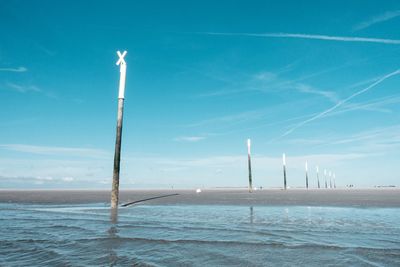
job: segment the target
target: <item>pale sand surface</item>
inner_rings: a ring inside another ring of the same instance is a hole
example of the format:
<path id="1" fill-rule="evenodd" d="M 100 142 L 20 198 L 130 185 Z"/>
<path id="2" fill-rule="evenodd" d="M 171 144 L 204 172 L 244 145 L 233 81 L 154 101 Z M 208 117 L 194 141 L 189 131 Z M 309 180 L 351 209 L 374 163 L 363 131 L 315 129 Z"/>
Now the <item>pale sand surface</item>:
<path id="1" fill-rule="evenodd" d="M 270 189 L 258 190 L 251 193 L 244 189 L 202 189 L 202 193 L 197 193 L 193 190 L 122 190 L 120 193 L 120 204 L 148 198 L 177 193 L 178 195 L 146 201 L 135 205 L 244 205 L 249 206 L 266 205 L 288 205 L 311 206 L 340 206 L 363 207 L 400 207 L 400 189 L 396 188 L 388 188 L 386 189 L 292 189 L 286 191 L 279 189 Z M 101 190 L 0 190 L 0 203 L 51 204 L 70 204 L 103 203 L 107 204 L 110 200 L 110 191 Z"/>

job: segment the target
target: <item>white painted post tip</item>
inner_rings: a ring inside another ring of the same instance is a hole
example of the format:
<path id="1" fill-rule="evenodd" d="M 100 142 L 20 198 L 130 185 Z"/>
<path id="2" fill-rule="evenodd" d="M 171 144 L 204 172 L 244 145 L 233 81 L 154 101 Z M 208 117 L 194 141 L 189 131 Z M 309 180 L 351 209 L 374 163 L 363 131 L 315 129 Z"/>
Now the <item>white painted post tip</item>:
<path id="1" fill-rule="evenodd" d="M 117 55 L 119 56 L 118 62 L 117 60 L 116 65 L 120 65 L 122 62 L 122 64 L 126 64 L 125 60 L 124 59 L 124 58 L 127 53 L 127 51 L 124 51 L 121 55 L 121 52 L 119 51 L 117 51 Z"/>
<path id="2" fill-rule="evenodd" d="M 305 171 L 308 171 L 308 164 L 306 160 L 305 165 Z"/>
<path id="3" fill-rule="evenodd" d="M 252 153 L 251 152 L 251 141 L 252 140 L 248 139 L 247 140 L 248 154 Z"/>
<path id="4" fill-rule="evenodd" d="M 285 153 L 283 153 L 283 158 L 282 156 L 283 164 L 284 165 L 286 165 L 286 160 Z"/>
<path id="5" fill-rule="evenodd" d="M 316 172 L 319 172 L 319 166 L 317 164 L 316 168 Z"/>
<path id="6" fill-rule="evenodd" d="M 120 66 L 120 78 L 119 89 L 119 93 L 118 98 L 120 99 L 124 99 L 125 86 L 126 74 L 126 65 L 127 65 L 124 59 L 124 58 L 127 53 L 127 51 L 123 51 L 122 55 L 120 51 L 117 51 L 117 54 L 119 57 L 118 61 L 115 64 Z"/>

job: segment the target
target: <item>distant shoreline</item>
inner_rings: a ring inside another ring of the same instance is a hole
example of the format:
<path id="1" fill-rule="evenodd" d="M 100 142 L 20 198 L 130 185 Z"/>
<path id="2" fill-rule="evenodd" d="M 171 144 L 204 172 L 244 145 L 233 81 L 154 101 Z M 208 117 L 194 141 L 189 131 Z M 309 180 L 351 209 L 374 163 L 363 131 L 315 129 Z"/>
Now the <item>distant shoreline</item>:
<path id="1" fill-rule="evenodd" d="M 202 193 L 196 193 L 194 189 L 147 189 L 121 190 L 120 195 L 120 204 L 167 194 L 177 193 L 178 195 L 165 198 L 152 200 L 141 203 L 140 205 L 234 205 L 257 206 L 285 205 L 294 206 L 329 206 L 370 207 L 400 207 L 400 188 L 367 188 L 363 189 L 359 188 L 331 189 L 308 189 L 295 188 L 287 190 L 277 189 L 267 189 L 257 190 L 252 193 L 248 193 L 247 189 L 239 188 L 231 188 L 227 189 L 218 188 L 202 189 Z M 108 204 L 110 200 L 110 190 L 10 190 L 2 189 L 0 192 L 0 203 L 39 204 L 77 204 L 100 203 Z"/>

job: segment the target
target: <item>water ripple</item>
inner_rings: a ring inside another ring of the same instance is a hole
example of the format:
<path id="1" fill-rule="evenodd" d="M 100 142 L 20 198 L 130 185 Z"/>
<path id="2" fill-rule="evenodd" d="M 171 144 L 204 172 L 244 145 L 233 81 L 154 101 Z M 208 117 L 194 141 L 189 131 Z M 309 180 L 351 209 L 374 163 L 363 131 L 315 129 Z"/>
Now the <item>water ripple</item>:
<path id="1" fill-rule="evenodd" d="M 267 265 L 280 266 L 323 266 L 328 265 L 351 266 L 400 266 L 400 228 L 398 224 L 400 217 L 399 209 L 370 209 L 319 207 L 285 207 L 205 206 L 138 206 L 127 209 L 120 209 L 117 223 L 110 221 L 109 210 L 102 204 L 66 206 L 0 204 L 0 266 L 171 266 L 263 266 Z"/>

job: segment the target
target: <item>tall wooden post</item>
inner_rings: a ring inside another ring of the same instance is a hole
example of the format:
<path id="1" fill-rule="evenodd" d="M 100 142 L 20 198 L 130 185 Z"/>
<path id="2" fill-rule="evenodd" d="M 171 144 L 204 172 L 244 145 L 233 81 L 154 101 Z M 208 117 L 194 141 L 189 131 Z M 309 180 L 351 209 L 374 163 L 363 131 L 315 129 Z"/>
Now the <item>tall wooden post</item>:
<path id="1" fill-rule="evenodd" d="M 119 50 L 117 53 L 119 57 L 119 59 L 116 64 L 120 66 L 120 80 L 119 87 L 118 104 L 118 108 L 116 138 L 114 160 L 113 176 L 111 198 L 111 208 L 115 210 L 118 206 L 119 198 L 119 186 L 120 164 L 121 145 L 122 133 L 123 119 L 124 97 L 125 88 L 126 72 L 126 63 L 124 57 L 128 51 L 124 51 L 122 55 Z"/>
<path id="2" fill-rule="evenodd" d="M 319 173 L 319 168 L 320 167 L 316 166 L 317 181 L 318 188 L 320 188 Z"/>
<path id="3" fill-rule="evenodd" d="M 305 176 L 306 180 L 306 189 L 308 189 L 308 165 L 307 160 L 305 164 L 305 168 L 306 178 Z"/>
<path id="4" fill-rule="evenodd" d="M 248 164 L 249 180 L 249 192 L 251 193 L 253 189 L 252 184 L 252 178 L 251 161 L 251 140 L 249 139 L 247 140 L 248 156 Z"/>
<path id="5" fill-rule="evenodd" d="M 286 173 L 286 160 L 285 155 L 283 152 L 283 156 L 282 158 L 283 162 L 283 166 L 284 182 L 284 190 L 288 189 L 287 188 Z"/>

